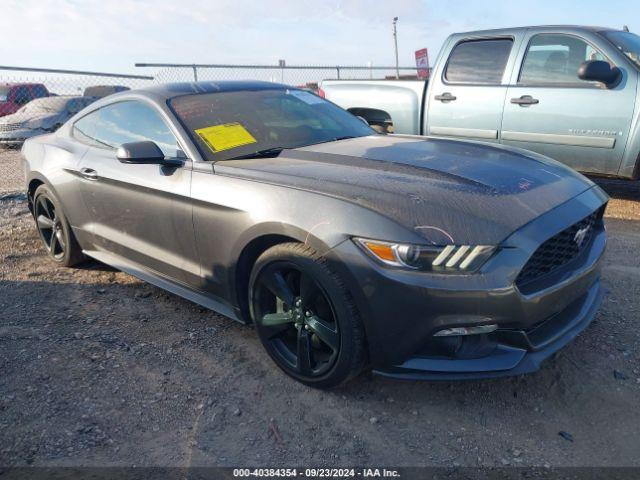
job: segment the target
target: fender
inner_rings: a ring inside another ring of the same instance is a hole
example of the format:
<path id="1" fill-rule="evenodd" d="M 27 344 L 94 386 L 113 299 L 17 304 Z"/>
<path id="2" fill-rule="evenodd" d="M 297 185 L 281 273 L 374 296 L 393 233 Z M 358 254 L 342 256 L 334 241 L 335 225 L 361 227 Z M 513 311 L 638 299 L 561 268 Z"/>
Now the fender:
<path id="1" fill-rule="evenodd" d="M 26 182 L 25 189 L 27 197 L 29 210 L 33 213 L 33 194 L 37 187 L 33 188 L 30 186 L 34 182 L 38 182 L 39 184 L 43 184 L 47 186 L 47 188 L 51 190 L 58 199 L 59 197 L 58 193 L 56 189 L 52 184 L 41 172 L 33 171 L 29 171 L 29 172 L 26 178 Z"/>
<path id="2" fill-rule="evenodd" d="M 291 241 L 302 243 L 311 247 L 323 256 L 328 254 L 331 248 L 320 238 L 314 234 L 298 227 L 280 222 L 266 222 L 254 226 L 243 233 L 235 243 L 232 249 L 232 258 L 236 260 L 231 264 L 228 274 L 229 286 L 229 297 L 236 309 L 238 317 L 248 323 L 251 321 L 246 295 L 248 291 L 248 280 L 255 260 L 265 251 L 274 245 Z"/>

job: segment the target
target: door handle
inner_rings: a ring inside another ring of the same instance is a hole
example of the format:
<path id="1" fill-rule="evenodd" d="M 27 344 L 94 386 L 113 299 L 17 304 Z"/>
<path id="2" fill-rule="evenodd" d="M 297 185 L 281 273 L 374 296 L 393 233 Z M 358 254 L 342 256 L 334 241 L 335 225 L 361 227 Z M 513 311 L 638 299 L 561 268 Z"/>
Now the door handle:
<path id="1" fill-rule="evenodd" d="M 89 168 L 81 168 L 80 170 L 80 174 L 85 178 L 92 180 L 97 180 L 98 176 L 97 172 L 93 169 Z"/>
<path id="2" fill-rule="evenodd" d="M 456 101 L 457 97 L 448 92 L 445 92 L 439 95 L 435 95 L 434 98 L 435 100 L 443 102 Z"/>
<path id="3" fill-rule="evenodd" d="M 527 106 L 537 104 L 539 103 L 539 100 L 532 97 L 533 96 L 527 95 L 523 95 L 523 96 L 515 98 L 513 98 L 509 101 L 513 104 L 517 104 L 521 106 Z"/>

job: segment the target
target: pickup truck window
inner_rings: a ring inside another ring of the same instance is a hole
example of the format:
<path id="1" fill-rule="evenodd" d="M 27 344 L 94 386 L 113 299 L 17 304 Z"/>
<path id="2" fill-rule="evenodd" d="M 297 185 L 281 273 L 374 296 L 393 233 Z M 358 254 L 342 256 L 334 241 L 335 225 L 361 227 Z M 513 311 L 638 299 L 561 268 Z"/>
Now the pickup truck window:
<path id="1" fill-rule="evenodd" d="M 33 95 L 35 98 L 39 98 L 48 97 L 49 95 L 48 91 L 44 85 L 34 85 L 32 88 Z"/>
<path id="2" fill-rule="evenodd" d="M 25 86 L 20 86 L 15 89 L 14 100 L 16 104 L 20 105 L 24 105 L 30 102 L 32 98 L 29 88 Z"/>
<path id="3" fill-rule="evenodd" d="M 500 84 L 512 48 L 513 40 L 509 38 L 498 38 L 500 39 L 472 40 L 461 41 L 453 48 L 446 67 L 444 77 L 448 83 L 481 84 Z"/>
<path id="4" fill-rule="evenodd" d="M 629 32 L 617 31 L 606 31 L 600 33 L 617 47 L 628 58 L 634 63 L 636 67 L 640 68 L 640 38 L 639 36 Z"/>
<path id="5" fill-rule="evenodd" d="M 579 66 L 586 60 L 608 60 L 599 51 L 583 40 L 575 36 L 554 34 L 540 34 L 534 36 L 530 41 L 520 73 L 518 83 L 525 84 L 543 84 L 574 85 L 578 84 L 587 85 L 592 83 L 580 79 L 577 74 Z"/>

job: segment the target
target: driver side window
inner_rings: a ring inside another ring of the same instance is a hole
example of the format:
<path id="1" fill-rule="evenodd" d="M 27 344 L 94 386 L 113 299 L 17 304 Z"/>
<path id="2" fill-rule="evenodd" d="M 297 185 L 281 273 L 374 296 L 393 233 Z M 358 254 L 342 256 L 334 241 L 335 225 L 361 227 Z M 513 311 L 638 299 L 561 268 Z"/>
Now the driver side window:
<path id="1" fill-rule="evenodd" d="M 164 121 L 152 107 L 137 101 L 123 101 L 103 107 L 83 117 L 74 124 L 73 132 L 75 138 L 94 147 L 114 149 L 125 143 L 149 140 L 155 142 L 167 158 L 184 157 L 184 153 L 180 150 L 177 140 Z"/>
<path id="2" fill-rule="evenodd" d="M 591 60 L 606 60 L 603 54 L 581 39 L 570 35 L 548 34 L 540 34 L 534 36 L 531 40 L 524 59 L 518 81 L 521 84 L 543 84 L 572 85 L 593 83 L 580 79 L 577 74 L 578 69 L 583 62 Z"/>

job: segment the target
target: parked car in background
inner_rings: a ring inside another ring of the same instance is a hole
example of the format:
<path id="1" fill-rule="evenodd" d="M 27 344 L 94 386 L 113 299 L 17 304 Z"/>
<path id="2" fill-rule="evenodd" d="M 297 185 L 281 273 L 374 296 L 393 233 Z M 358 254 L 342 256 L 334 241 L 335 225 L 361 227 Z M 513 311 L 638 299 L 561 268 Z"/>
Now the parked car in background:
<path id="1" fill-rule="evenodd" d="M 602 295 L 599 267 L 605 245 L 603 214 L 608 197 L 598 186 L 570 168 L 541 155 L 496 145 L 410 136 L 377 134 L 359 119 L 308 91 L 268 82 L 202 82 L 149 87 L 104 98 L 82 111 L 55 133 L 30 139 L 23 146 L 29 207 L 49 258 L 63 266 L 71 266 L 89 256 L 242 322 L 252 322 L 268 354 L 285 373 L 309 386 L 333 387 L 370 367 L 384 374 L 403 378 L 462 379 L 529 373 L 586 328 L 594 317 Z"/>
<path id="2" fill-rule="evenodd" d="M 52 132 L 56 130 L 75 114 L 96 100 L 98 98 L 92 97 L 66 96 L 53 96 L 33 100 L 13 114 L 0 118 L 0 144 L 11 145 L 19 145 L 26 139 L 34 136 Z"/>
<path id="3" fill-rule="evenodd" d="M 94 86 L 86 87 L 84 91 L 83 95 L 87 97 L 94 97 L 101 98 L 112 94 L 130 90 L 130 88 L 125 86 L 115 85 L 100 85 Z"/>
<path id="4" fill-rule="evenodd" d="M 39 83 L 8 83 L 0 86 L 0 117 L 14 113 L 32 100 L 38 98 L 49 97 L 50 93 L 44 85 Z"/>
<path id="5" fill-rule="evenodd" d="M 447 39 L 436 61 L 429 82 L 419 81 L 332 80 L 322 82 L 321 88 L 326 98 L 369 121 L 382 131 L 392 127 L 394 132 L 454 138 L 466 138 L 524 148 L 546 155 L 584 172 L 636 179 L 640 178 L 640 107 L 638 87 L 640 72 L 640 37 L 630 32 L 602 28 L 569 26 L 546 26 L 470 32 L 454 34 Z"/>

